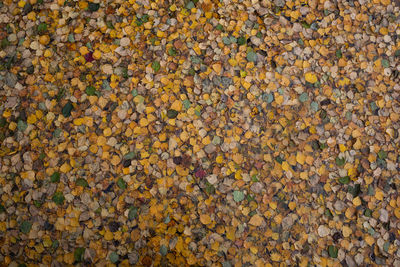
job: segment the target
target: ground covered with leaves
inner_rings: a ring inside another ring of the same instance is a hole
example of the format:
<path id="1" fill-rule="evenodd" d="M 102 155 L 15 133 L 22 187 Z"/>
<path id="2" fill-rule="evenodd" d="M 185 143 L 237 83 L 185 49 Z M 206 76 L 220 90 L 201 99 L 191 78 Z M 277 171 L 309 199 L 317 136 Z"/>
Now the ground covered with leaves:
<path id="1" fill-rule="evenodd" d="M 6 266 L 130 265 L 143 266 L 365 266 L 377 265 L 400 266 L 399 124 L 400 108 L 399 61 L 400 53 L 399 2 L 386 0 L 359 1 L 307 0 L 225 0 L 158 1 L 140 0 L 87 1 L 57 0 L 3 0 L 0 4 L 0 261 Z"/>

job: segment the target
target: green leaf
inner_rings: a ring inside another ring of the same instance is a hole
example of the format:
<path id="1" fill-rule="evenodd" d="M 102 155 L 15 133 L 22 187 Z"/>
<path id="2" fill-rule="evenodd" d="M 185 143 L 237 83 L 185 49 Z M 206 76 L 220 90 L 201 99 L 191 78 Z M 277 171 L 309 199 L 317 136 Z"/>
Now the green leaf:
<path id="1" fill-rule="evenodd" d="M 223 31 L 223 26 L 220 24 L 219 23 L 216 27 L 217 30 L 222 31 Z"/>
<path id="2" fill-rule="evenodd" d="M 111 21 L 107 21 L 106 24 L 107 28 L 110 29 L 114 29 L 114 27 Z"/>
<path id="3" fill-rule="evenodd" d="M 54 183 L 58 183 L 60 180 L 60 173 L 58 172 L 54 172 L 50 177 L 51 182 Z"/>
<path id="4" fill-rule="evenodd" d="M 210 195 L 215 193 L 215 187 L 211 184 L 208 182 L 206 182 L 206 189 L 205 187 L 206 192 Z"/>
<path id="5" fill-rule="evenodd" d="M 124 155 L 124 159 L 128 159 L 126 160 L 133 159 L 136 155 L 136 153 L 132 151 Z"/>
<path id="6" fill-rule="evenodd" d="M 119 178 L 117 182 L 117 184 L 120 189 L 125 190 L 127 186 L 127 183 L 121 178 Z"/>
<path id="7" fill-rule="evenodd" d="M 378 153 L 378 157 L 383 160 L 387 158 L 387 152 L 386 152 L 382 150 L 381 149 Z"/>
<path id="8" fill-rule="evenodd" d="M 329 217 L 330 218 L 334 217 L 333 216 L 333 215 L 329 209 L 327 208 L 325 211 L 325 216 Z"/>
<path id="9" fill-rule="evenodd" d="M 368 217 L 372 217 L 372 211 L 368 208 L 366 208 L 364 212 L 364 216 Z"/>
<path id="10" fill-rule="evenodd" d="M 98 11 L 100 7 L 100 4 L 98 3 L 89 2 L 89 3 L 88 7 L 89 11 L 94 12 Z"/>
<path id="11" fill-rule="evenodd" d="M 342 53 L 340 49 L 337 49 L 336 52 L 336 56 L 338 59 L 342 58 Z"/>
<path id="12" fill-rule="evenodd" d="M 247 54 L 246 59 L 251 62 L 256 62 L 257 58 L 257 54 L 253 51 L 249 51 Z"/>
<path id="13" fill-rule="evenodd" d="M 87 187 L 89 186 L 87 181 L 83 178 L 78 178 L 76 181 L 76 185 L 78 186 Z"/>
<path id="14" fill-rule="evenodd" d="M 338 248 L 332 245 L 331 244 L 328 248 L 328 250 L 329 256 L 333 258 L 337 258 L 338 254 Z"/>
<path id="15" fill-rule="evenodd" d="M 151 66 L 154 71 L 154 72 L 158 72 L 160 70 L 160 66 L 161 67 L 159 62 L 157 61 L 153 61 L 152 66 Z"/>
<path id="16" fill-rule="evenodd" d="M 239 202 L 243 200 L 244 200 L 244 193 L 241 191 L 234 191 L 233 193 L 233 197 L 235 202 Z"/>
<path id="17" fill-rule="evenodd" d="M 54 240 L 51 247 L 54 249 L 57 249 L 59 246 L 59 241 L 58 240 Z"/>
<path id="18" fill-rule="evenodd" d="M 0 127 L 2 127 L 6 126 L 7 122 L 6 118 L 2 117 L 0 119 Z"/>
<path id="19" fill-rule="evenodd" d="M 259 182 L 259 180 L 257 176 L 258 175 L 253 175 L 251 178 L 253 182 Z"/>
<path id="20" fill-rule="evenodd" d="M 172 119 L 177 117 L 178 113 L 179 112 L 173 109 L 169 109 L 167 112 L 167 114 L 168 118 Z"/>
<path id="21" fill-rule="evenodd" d="M 35 206 L 35 207 L 40 208 L 41 207 L 43 203 L 42 202 L 38 200 L 34 200 L 34 202 L 33 202 Z"/>
<path id="22" fill-rule="evenodd" d="M 310 24 L 305 21 L 302 21 L 301 23 L 304 28 L 308 29 L 312 26 Z"/>
<path id="23" fill-rule="evenodd" d="M 69 117 L 71 114 L 72 109 L 73 111 L 73 106 L 71 102 L 68 102 L 62 109 L 62 113 L 64 117 Z"/>
<path id="24" fill-rule="evenodd" d="M 81 262 L 83 261 L 84 251 L 85 253 L 85 248 L 79 247 L 80 248 L 76 248 L 74 252 L 74 256 L 75 262 Z"/>
<path id="25" fill-rule="evenodd" d="M 343 166 L 345 163 L 345 158 L 341 158 L 337 157 L 336 160 L 335 159 L 337 165 L 339 166 Z"/>
<path id="26" fill-rule="evenodd" d="M 255 198 L 255 197 L 249 194 L 248 193 L 247 197 L 246 197 L 248 202 L 250 202 L 254 200 Z"/>
<path id="27" fill-rule="evenodd" d="M 183 102 L 183 105 L 186 110 L 189 109 L 191 104 L 189 100 L 187 99 L 186 98 Z"/>
<path id="28" fill-rule="evenodd" d="M 172 47 L 171 46 L 168 50 L 168 55 L 171 56 L 176 56 L 176 49 Z"/>
<path id="29" fill-rule="evenodd" d="M 96 90 L 94 86 L 87 86 L 85 91 L 88 96 L 92 96 L 96 95 Z"/>
<path id="30" fill-rule="evenodd" d="M 57 192 L 53 195 L 52 199 L 54 203 L 55 202 L 58 205 L 62 205 L 64 203 L 65 197 L 64 197 L 62 192 Z"/>
<path id="31" fill-rule="evenodd" d="M 1 203 L 0 205 L 0 213 L 4 213 L 5 212 L 5 208 Z"/>
<path id="32" fill-rule="evenodd" d="M 37 28 L 39 34 L 44 34 L 47 30 L 48 27 L 46 23 L 43 22 L 39 24 Z"/>
<path id="33" fill-rule="evenodd" d="M 350 180 L 350 177 L 348 176 L 343 177 L 339 178 L 339 182 L 342 184 L 349 184 Z"/>
<path id="34" fill-rule="evenodd" d="M 168 252 L 168 248 L 164 245 L 161 245 L 160 248 L 160 253 L 162 256 L 166 256 Z"/>
<path id="35" fill-rule="evenodd" d="M 238 45 L 240 46 L 246 44 L 246 38 L 242 36 L 238 38 L 237 41 Z"/>
<path id="36" fill-rule="evenodd" d="M 117 263 L 119 260 L 119 255 L 115 252 L 113 251 L 109 256 L 110 261 L 113 263 Z"/>
<path id="37" fill-rule="evenodd" d="M 282 164 L 284 160 L 279 156 L 278 156 L 274 159 L 280 164 Z"/>
<path id="38" fill-rule="evenodd" d="M 58 102 L 64 97 L 65 93 L 65 89 L 63 88 L 59 88 L 56 98 L 57 102 Z"/>
<path id="39" fill-rule="evenodd" d="M 27 126 L 28 126 L 26 122 L 22 120 L 18 120 L 17 126 L 19 131 L 24 132 L 26 130 Z"/>
<path id="40" fill-rule="evenodd" d="M 348 192 L 352 194 L 353 197 L 357 197 L 360 193 L 361 191 L 360 184 L 355 184 L 354 187 L 350 186 L 349 185 Z"/>
<path id="41" fill-rule="evenodd" d="M 257 212 L 258 211 L 254 210 L 250 212 L 248 216 L 251 217 L 257 214 Z"/>
<path id="42" fill-rule="evenodd" d="M 136 218 L 137 216 L 138 208 L 132 206 L 129 210 L 128 217 L 129 220 L 132 220 Z"/>
<path id="43" fill-rule="evenodd" d="M 31 231 L 32 225 L 32 223 L 28 221 L 23 221 L 20 226 L 20 231 L 25 234 L 27 234 Z"/>
<path id="44" fill-rule="evenodd" d="M 149 15 L 148 14 L 144 14 L 141 18 L 141 20 L 143 23 L 147 23 L 149 20 Z"/>

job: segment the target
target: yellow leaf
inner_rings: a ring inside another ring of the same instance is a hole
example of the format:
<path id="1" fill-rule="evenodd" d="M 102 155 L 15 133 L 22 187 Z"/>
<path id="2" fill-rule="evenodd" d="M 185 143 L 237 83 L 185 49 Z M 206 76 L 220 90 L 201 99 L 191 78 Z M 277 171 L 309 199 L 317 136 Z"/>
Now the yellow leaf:
<path id="1" fill-rule="evenodd" d="M 299 164 L 304 165 L 305 159 L 305 157 L 303 153 L 299 152 L 298 152 L 296 156 L 296 160 Z"/>
<path id="2" fill-rule="evenodd" d="M 354 143 L 353 148 L 357 150 L 358 150 L 362 148 L 362 144 L 359 138 L 356 139 L 358 140 Z"/>
<path id="3" fill-rule="evenodd" d="M 235 228 L 233 227 L 229 227 L 226 232 L 226 236 L 229 240 L 234 241 L 235 239 Z"/>
<path id="4" fill-rule="evenodd" d="M 263 217 L 261 217 L 261 216 L 257 214 L 255 215 L 250 219 L 249 224 L 255 226 L 261 226 L 264 221 Z"/>
<path id="5" fill-rule="evenodd" d="M 276 262 L 281 260 L 281 258 L 280 254 L 276 253 L 272 253 L 271 256 L 271 260 Z"/>
<path id="6" fill-rule="evenodd" d="M 365 239 L 366 243 L 370 246 L 372 246 L 375 242 L 375 240 L 372 236 L 368 235 L 365 237 Z"/>
<path id="7" fill-rule="evenodd" d="M 105 128 L 103 132 L 104 136 L 109 137 L 107 136 L 111 136 L 112 132 L 112 131 L 108 126 L 106 129 Z"/>
<path id="8" fill-rule="evenodd" d="M 400 219 L 400 208 L 396 208 L 394 211 L 394 215 L 399 219 Z"/>
<path id="9" fill-rule="evenodd" d="M 308 82 L 313 84 L 313 83 L 317 82 L 317 78 L 316 75 L 310 72 L 309 72 L 305 74 L 305 80 Z"/>
<path id="10" fill-rule="evenodd" d="M 361 199 L 358 197 L 357 197 L 352 200 L 354 201 L 352 201 L 354 206 L 360 206 L 361 204 Z"/>
<path id="11" fill-rule="evenodd" d="M 282 169 L 286 171 L 288 171 L 290 166 L 289 165 L 285 160 L 283 163 L 282 161 Z"/>
<path id="12" fill-rule="evenodd" d="M 233 159 L 235 163 L 240 164 L 241 164 L 243 160 L 243 156 L 240 154 L 237 153 L 233 155 Z"/>
<path id="13" fill-rule="evenodd" d="M 175 247 L 177 251 L 178 252 L 182 252 L 183 250 L 183 243 L 184 243 L 182 238 L 180 237 L 179 236 L 177 243 Z"/>
<path id="14" fill-rule="evenodd" d="M 211 217 L 207 214 L 202 214 L 201 213 L 200 218 L 201 223 L 206 225 L 211 223 Z"/>
<path id="15" fill-rule="evenodd" d="M 339 148 L 340 152 L 345 152 L 347 149 L 347 147 L 343 144 L 339 144 Z"/>
<path id="16" fill-rule="evenodd" d="M 148 124 L 148 120 L 145 118 L 141 118 L 139 122 L 139 125 L 142 127 L 146 127 Z"/>
<path id="17" fill-rule="evenodd" d="M 214 71 L 218 74 L 220 74 L 220 73 L 222 69 L 222 65 L 217 63 L 215 64 L 213 64 L 212 67 Z"/>
<path id="18" fill-rule="evenodd" d="M 178 100 L 175 100 L 171 106 L 171 109 L 178 111 L 181 111 L 182 109 L 182 102 Z"/>
<path id="19" fill-rule="evenodd" d="M 71 169 L 70 165 L 68 163 L 64 163 L 60 168 L 60 170 L 62 173 L 66 173 L 70 171 Z"/>
<path id="20" fill-rule="evenodd" d="M 74 255 L 74 253 L 70 252 L 72 253 L 68 253 L 64 255 L 64 262 L 68 264 L 73 264 L 75 260 Z"/>
<path id="21" fill-rule="evenodd" d="M 27 121 L 27 123 L 32 124 L 34 124 L 37 120 L 36 115 L 34 114 L 30 114 L 32 115 L 28 116 Z"/>
<path id="22" fill-rule="evenodd" d="M 215 251 L 218 251 L 219 249 L 220 244 L 218 243 L 220 242 L 216 241 L 211 245 L 211 249 Z"/>
<path id="23" fill-rule="evenodd" d="M 342 230 L 343 235 L 345 238 L 349 237 L 352 233 L 352 229 L 350 227 L 346 226 L 344 226 Z"/>
<path id="24" fill-rule="evenodd" d="M 119 164 L 120 162 L 121 161 L 119 156 L 117 155 L 115 155 L 112 157 L 111 164 L 115 166 Z"/>
<path id="25" fill-rule="evenodd" d="M 104 235 L 105 240 L 109 241 L 113 239 L 113 235 L 112 232 L 108 231 L 106 231 Z"/>

